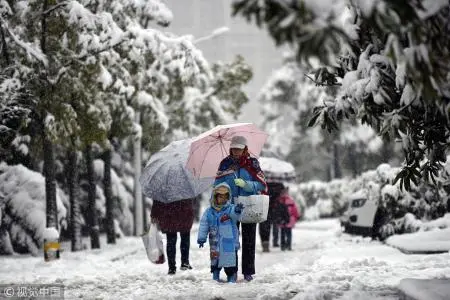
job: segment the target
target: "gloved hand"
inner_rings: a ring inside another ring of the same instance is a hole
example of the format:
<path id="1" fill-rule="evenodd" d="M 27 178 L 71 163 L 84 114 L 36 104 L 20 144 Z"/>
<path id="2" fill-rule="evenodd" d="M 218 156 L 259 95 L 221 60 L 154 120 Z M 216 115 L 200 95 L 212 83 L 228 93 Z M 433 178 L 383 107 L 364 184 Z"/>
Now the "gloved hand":
<path id="1" fill-rule="evenodd" d="M 199 244 L 199 248 L 203 248 L 204 247 L 204 243 L 207 241 L 202 240 L 198 240 L 197 243 Z"/>
<path id="2" fill-rule="evenodd" d="M 236 178 L 238 179 L 234 179 L 234 181 L 235 185 L 240 187 L 243 188 L 246 186 L 246 181 L 240 178 Z"/>
<path id="3" fill-rule="evenodd" d="M 235 213 L 239 214 L 241 213 L 243 208 L 244 208 L 244 205 L 242 203 L 238 203 L 235 207 L 234 212 L 235 210 Z"/>

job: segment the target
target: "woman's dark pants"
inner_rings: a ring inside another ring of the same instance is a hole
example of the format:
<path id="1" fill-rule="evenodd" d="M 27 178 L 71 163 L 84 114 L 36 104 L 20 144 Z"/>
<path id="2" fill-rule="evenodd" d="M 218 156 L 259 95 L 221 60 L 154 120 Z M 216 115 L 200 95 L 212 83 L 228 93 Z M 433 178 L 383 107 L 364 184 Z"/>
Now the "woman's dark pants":
<path id="1" fill-rule="evenodd" d="M 273 241 L 273 245 L 274 247 L 278 247 L 279 245 L 279 228 L 277 224 L 273 223 L 272 226 Z"/>
<path id="2" fill-rule="evenodd" d="M 176 249 L 177 237 L 177 233 L 166 233 L 167 239 L 166 251 L 167 253 L 169 269 L 176 269 Z M 189 264 L 189 259 L 190 237 L 190 232 L 185 233 L 180 233 L 181 241 L 180 245 L 181 259 L 181 264 Z"/>
<path id="3" fill-rule="evenodd" d="M 237 223 L 239 229 L 241 224 L 242 246 L 242 259 L 241 257 L 242 265 L 242 274 L 247 275 L 251 275 L 255 274 L 255 261 L 256 227 L 257 223 Z"/>

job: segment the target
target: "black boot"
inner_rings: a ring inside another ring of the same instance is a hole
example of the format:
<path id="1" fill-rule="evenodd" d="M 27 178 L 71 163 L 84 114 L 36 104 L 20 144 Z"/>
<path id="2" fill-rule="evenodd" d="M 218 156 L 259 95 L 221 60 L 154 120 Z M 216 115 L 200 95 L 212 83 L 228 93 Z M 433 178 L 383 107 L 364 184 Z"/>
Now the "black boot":
<path id="1" fill-rule="evenodd" d="M 191 265 L 188 263 L 182 263 L 180 269 L 181 270 L 191 270 L 193 269 Z"/>
<path id="2" fill-rule="evenodd" d="M 168 275 L 175 275 L 176 273 L 176 267 L 169 267 Z"/>
<path id="3" fill-rule="evenodd" d="M 270 252 L 269 247 L 269 242 L 267 241 L 266 241 L 262 242 L 263 253 L 264 252 Z"/>

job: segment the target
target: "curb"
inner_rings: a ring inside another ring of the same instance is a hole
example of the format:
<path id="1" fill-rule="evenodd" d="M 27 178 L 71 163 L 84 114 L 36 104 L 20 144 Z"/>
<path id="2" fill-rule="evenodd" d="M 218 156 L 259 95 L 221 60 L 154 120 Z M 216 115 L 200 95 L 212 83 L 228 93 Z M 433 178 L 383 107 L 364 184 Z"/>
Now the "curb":
<path id="1" fill-rule="evenodd" d="M 390 244 L 384 241 L 382 241 L 383 244 L 398 250 L 403 253 L 405 254 L 412 255 L 427 255 L 438 254 L 449 253 L 450 251 L 448 250 L 431 250 L 415 251 L 407 250 L 403 248 Z"/>
<path id="2" fill-rule="evenodd" d="M 406 278 L 401 280 L 397 288 L 399 295 L 399 299 L 404 300 L 446 300 L 450 299 L 450 279 L 422 279 Z"/>

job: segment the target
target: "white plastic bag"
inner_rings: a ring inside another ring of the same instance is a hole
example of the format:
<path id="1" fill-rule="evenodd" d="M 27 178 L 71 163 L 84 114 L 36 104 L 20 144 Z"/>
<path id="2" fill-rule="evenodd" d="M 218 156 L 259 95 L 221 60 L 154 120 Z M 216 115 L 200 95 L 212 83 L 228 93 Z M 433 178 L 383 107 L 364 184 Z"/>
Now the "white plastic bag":
<path id="1" fill-rule="evenodd" d="M 252 195 L 248 196 L 240 196 L 235 200 L 236 204 L 241 203 L 245 206 L 243 210 L 240 218 L 240 222 L 245 223 L 258 223 L 266 221 L 269 207 L 269 195 Z"/>
<path id="2" fill-rule="evenodd" d="M 164 247 L 161 233 L 156 224 L 150 224 L 150 228 L 147 232 L 142 235 L 142 239 L 145 247 L 148 259 L 153 263 L 158 264 L 163 264 L 165 261 L 164 251 Z"/>

